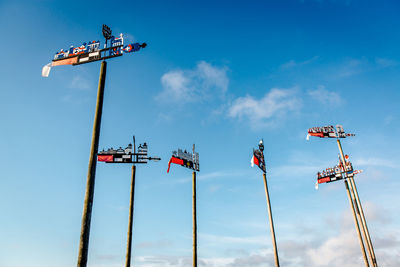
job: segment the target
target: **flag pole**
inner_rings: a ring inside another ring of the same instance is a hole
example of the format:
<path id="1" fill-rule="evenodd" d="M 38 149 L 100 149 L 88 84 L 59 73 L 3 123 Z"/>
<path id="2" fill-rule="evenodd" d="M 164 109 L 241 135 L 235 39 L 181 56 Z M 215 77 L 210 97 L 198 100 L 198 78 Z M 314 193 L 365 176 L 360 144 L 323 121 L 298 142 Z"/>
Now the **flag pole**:
<path id="1" fill-rule="evenodd" d="M 363 255 L 364 261 L 366 266 L 369 267 L 369 264 L 363 241 L 361 234 L 357 217 L 354 204 L 352 199 L 349 187 L 349 182 L 346 178 L 345 181 L 344 181 L 348 196 L 350 205 L 352 209 L 353 215 L 354 220 L 355 224 L 359 239 L 360 245 Z"/>
<path id="2" fill-rule="evenodd" d="M 273 246 L 274 251 L 275 263 L 276 267 L 277 267 L 281 266 L 279 264 L 278 252 L 276 243 L 276 239 L 275 234 L 273 221 L 271 207 L 269 195 L 267 182 L 266 175 L 267 174 L 263 173 L 263 177 L 264 181 L 265 191 L 267 201 L 269 220 L 271 233 Z"/>
<path id="3" fill-rule="evenodd" d="M 352 186 L 360 214 L 361 218 L 361 222 L 364 229 L 366 233 L 366 237 L 367 243 L 369 247 L 370 254 L 373 266 L 375 267 L 379 266 L 377 264 L 376 257 L 374 251 L 374 250 L 370 236 L 366 221 L 361 203 L 358 193 L 354 178 L 354 174 L 353 176 L 349 178 L 351 186 Z"/>
<path id="4" fill-rule="evenodd" d="M 125 267 L 130 267 L 131 265 L 131 257 L 132 239 L 133 219 L 134 207 L 134 203 L 135 183 L 135 175 L 136 167 L 133 163 L 132 168 L 131 186 L 130 203 L 129 215 L 128 230 L 127 245 L 126 258 L 126 262 Z"/>
<path id="5" fill-rule="evenodd" d="M 81 231 L 80 236 L 79 251 L 77 267 L 85 267 L 87 266 L 90 229 L 95 182 L 95 178 L 97 158 L 100 131 L 103 103 L 105 82 L 106 76 L 107 62 L 103 60 L 101 64 L 100 74 L 98 88 L 96 107 L 93 129 L 88 171 L 86 188 L 85 195 L 84 206 L 83 210 Z"/>
<path id="6" fill-rule="evenodd" d="M 359 240 L 365 263 L 365 266 L 369 266 L 369 264 L 367 254 L 365 251 L 365 248 L 362 236 L 361 235 L 360 226 L 358 222 L 358 218 L 361 222 L 362 221 L 357 203 L 357 202 L 354 196 L 354 192 L 352 186 L 350 181 L 349 183 L 349 178 L 347 178 L 347 173 L 345 182 L 348 198 L 349 196 L 350 205 L 353 211 L 353 215 L 358 235 Z M 339 138 L 337 138 L 336 141 L 337 142 L 340 154 L 340 158 L 342 162 L 343 168 L 346 172 L 346 162 L 344 158 L 344 154 L 343 152 L 342 145 L 340 142 Z M 370 250 L 369 248 L 369 244 L 367 244 L 367 249 L 372 261 L 373 261 L 372 255 Z M 367 239 L 365 231 L 363 227 L 363 225 L 361 228 L 363 232 L 364 238 L 367 242 Z"/>
<path id="7" fill-rule="evenodd" d="M 193 230 L 193 267 L 197 267 L 197 229 L 196 202 L 196 173 L 197 172 L 193 171 L 192 176 L 192 210 Z"/>

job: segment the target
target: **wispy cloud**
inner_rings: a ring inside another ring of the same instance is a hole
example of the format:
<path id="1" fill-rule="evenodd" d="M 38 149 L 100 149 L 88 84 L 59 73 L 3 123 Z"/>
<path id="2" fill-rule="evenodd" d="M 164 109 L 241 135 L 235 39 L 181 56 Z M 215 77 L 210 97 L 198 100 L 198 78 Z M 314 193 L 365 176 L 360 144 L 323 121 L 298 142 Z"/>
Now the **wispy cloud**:
<path id="1" fill-rule="evenodd" d="M 201 239 L 205 241 L 208 245 L 229 244 L 248 244 L 265 245 L 267 244 L 267 240 L 264 235 L 256 236 L 246 236 L 242 237 L 236 236 L 230 236 L 216 235 L 203 233 L 199 233 L 199 239 Z"/>
<path id="2" fill-rule="evenodd" d="M 307 60 L 303 61 L 299 61 L 291 60 L 285 63 L 280 66 L 280 69 L 285 70 L 292 68 L 306 65 L 311 63 L 315 61 L 320 57 L 317 56 L 315 56 Z"/>
<path id="3" fill-rule="evenodd" d="M 228 112 L 228 116 L 233 117 L 231 118 L 246 119 L 254 129 L 255 128 L 271 125 L 276 119 L 281 118 L 287 113 L 294 112 L 300 109 L 302 102 L 297 96 L 297 92 L 296 88 L 292 89 L 282 89 L 274 88 L 267 92 L 262 99 L 257 99 L 249 95 L 237 98 L 229 108 Z"/>
<path id="4" fill-rule="evenodd" d="M 173 243 L 172 241 L 163 239 L 165 240 L 149 241 L 141 242 L 136 245 L 136 248 L 141 249 L 157 249 L 161 248 L 170 247 Z"/>
<path id="5" fill-rule="evenodd" d="M 325 87 L 320 85 L 317 89 L 313 90 L 310 90 L 307 92 L 310 97 L 322 103 L 323 104 L 333 104 L 337 105 L 342 103 L 343 101 L 339 94 L 335 92 L 331 91 L 328 91 Z"/>
<path id="6" fill-rule="evenodd" d="M 395 67 L 399 65 L 398 61 L 391 59 L 378 57 L 374 58 L 360 57 L 362 58 L 353 58 L 345 60 L 344 62 L 335 67 L 336 76 L 340 78 L 345 78 L 360 74 L 365 72 L 376 71 L 384 68 Z"/>
<path id="7" fill-rule="evenodd" d="M 198 174 L 196 179 L 199 180 L 203 181 L 207 180 L 226 179 L 231 179 L 235 177 L 247 177 L 250 171 L 246 170 L 227 170 L 225 171 L 218 171 L 207 173 L 202 174 Z M 180 178 L 176 179 L 171 180 L 173 181 L 168 181 L 168 185 L 175 184 L 182 184 L 191 182 L 193 180 L 190 178 Z M 164 182 L 161 184 L 165 184 Z"/>
<path id="8" fill-rule="evenodd" d="M 365 166 L 377 166 L 381 167 L 398 168 L 400 167 L 400 165 L 394 161 L 386 159 L 380 158 L 361 158 L 354 161 L 355 166 L 356 165 Z"/>
<path id="9" fill-rule="evenodd" d="M 377 57 L 376 59 L 375 57 L 375 63 L 379 66 L 384 68 L 389 67 L 397 66 L 400 63 L 396 61 L 391 59 Z"/>
<path id="10" fill-rule="evenodd" d="M 80 74 L 75 74 L 77 75 L 73 76 L 72 80 L 70 81 L 69 88 L 79 89 L 83 90 L 87 90 L 93 88 L 94 88 L 93 84 L 89 79 L 84 76 Z"/>
<path id="11" fill-rule="evenodd" d="M 218 67 L 204 61 L 200 61 L 194 69 L 188 69 L 184 70 L 180 69 L 170 71 L 164 74 L 161 78 L 163 89 L 156 97 L 157 100 L 164 103 L 180 103 L 182 104 L 192 102 L 199 102 L 203 100 L 208 100 L 216 96 L 223 97 L 228 88 L 229 80 L 227 74 L 227 67 Z"/>
<path id="12" fill-rule="evenodd" d="M 337 76 L 340 78 L 344 78 L 356 75 L 360 73 L 365 71 L 368 67 L 368 62 L 366 58 L 363 58 L 359 59 L 350 59 L 345 62 L 338 69 L 338 71 Z"/>

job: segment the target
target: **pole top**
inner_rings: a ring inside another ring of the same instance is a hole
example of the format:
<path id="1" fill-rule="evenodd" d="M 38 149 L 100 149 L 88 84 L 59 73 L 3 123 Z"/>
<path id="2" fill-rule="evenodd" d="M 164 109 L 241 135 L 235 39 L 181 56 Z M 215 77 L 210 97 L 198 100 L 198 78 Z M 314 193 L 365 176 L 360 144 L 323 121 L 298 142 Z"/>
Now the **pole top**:
<path id="1" fill-rule="evenodd" d="M 259 142 L 259 149 L 262 153 L 264 149 L 264 147 L 263 140 L 262 138 Z"/>

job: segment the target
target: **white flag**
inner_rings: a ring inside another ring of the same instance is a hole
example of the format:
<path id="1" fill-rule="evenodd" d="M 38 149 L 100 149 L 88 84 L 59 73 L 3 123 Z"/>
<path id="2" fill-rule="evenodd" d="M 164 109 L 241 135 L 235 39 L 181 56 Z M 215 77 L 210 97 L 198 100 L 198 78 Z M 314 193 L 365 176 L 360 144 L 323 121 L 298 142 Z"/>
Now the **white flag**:
<path id="1" fill-rule="evenodd" d="M 42 77 L 48 77 L 51 69 L 52 63 L 50 63 L 46 65 L 42 68 Z"/>
<path id="2" fill-rule="evenodd" d="M 318 180 L 315 185 L 315 189 L 318 190 L 318 184 L 319 186 L 318 182 Z"/>
<path id="3" fill-rule="evenodd" d="M 306 139 L 307 140 L 309 140 L 310 135 L 308 133 Z"/>

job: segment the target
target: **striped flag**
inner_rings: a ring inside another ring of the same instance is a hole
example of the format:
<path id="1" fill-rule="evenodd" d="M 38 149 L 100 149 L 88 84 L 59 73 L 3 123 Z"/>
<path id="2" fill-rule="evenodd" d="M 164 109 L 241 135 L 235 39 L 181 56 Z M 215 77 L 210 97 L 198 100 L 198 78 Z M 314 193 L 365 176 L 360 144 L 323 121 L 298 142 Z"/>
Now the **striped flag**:
<path id="1" fill-rule="evenodd" d="M 256 149 L 258 150 L 253 150 L 253 155 L 251 159 L 251 167 L 255 167 L 253 166 L 256 165 L 264 172 L 266 172 L 266 169 L 264 160 L 263 155 L 260 150 Z"/>

